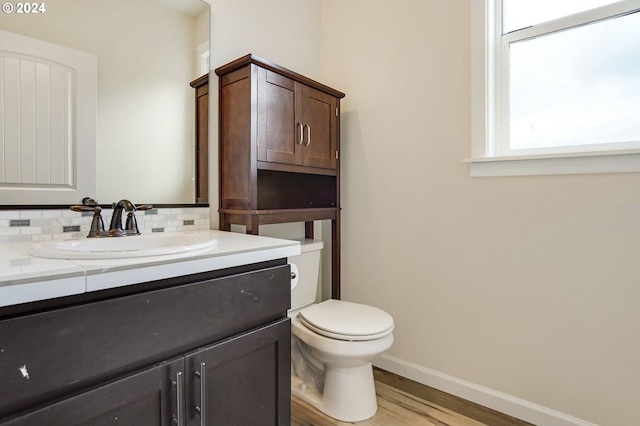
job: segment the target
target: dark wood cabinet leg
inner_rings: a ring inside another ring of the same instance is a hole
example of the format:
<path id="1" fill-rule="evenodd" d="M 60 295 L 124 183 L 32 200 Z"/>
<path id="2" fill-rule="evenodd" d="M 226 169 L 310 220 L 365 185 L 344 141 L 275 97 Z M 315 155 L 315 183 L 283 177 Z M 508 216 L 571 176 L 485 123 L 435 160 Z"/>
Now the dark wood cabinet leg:
<path id="1" fill-rule="evenodd" d="M 245 227 L 246 225 L 246 234 L 258 235 L 259 233 L 259 217 L 256 215 L 252 216 L 248 216 L 246 220 Z"/>
<path id="2" fill-rule="evenodd" d="M 312 221 L 306 221 L 305 224 L 305 238 L 308 239 L 314 239 L 314 222 Z"/>
<path id="3" fill-rule="evenodd" d="M 220 230 L 225 231 L 230 231 L 231 227 L 231 223 L 230 223 L 226 214 L 220 212 L 219 216 L 219 220 L 220 224 L 219 223 Z"/>
<path id="4" fill-rule="evenodd" d="M 340 210 L 337 209 L 335 219 L 331 220 L 332 227 L 331 231 L 332 239 L 332 280 L 332 299 L 340 299 L 341 297 L 340 270 L 341 272 L 340 257 L 340 249 L 341 245 L 340 238 Z"/>

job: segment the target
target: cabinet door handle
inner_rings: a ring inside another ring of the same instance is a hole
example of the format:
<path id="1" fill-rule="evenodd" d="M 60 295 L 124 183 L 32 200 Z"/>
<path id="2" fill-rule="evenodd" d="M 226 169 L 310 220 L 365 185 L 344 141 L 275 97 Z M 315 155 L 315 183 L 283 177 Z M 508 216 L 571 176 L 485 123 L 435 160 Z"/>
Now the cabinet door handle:
<path id="1" fill-rule="evenodd" d="M 178 426 L 184 426 L 184 421 L 183 402 L 182 404 L 183 398 L 183 376 L 181 371 L 176 374 L 176 380 L 172 383 L 176 389 L 176 415 L 175 419 L 174 424 Z"/>
<path id="2" fill-rule="evenodd" d="M 303 143 L 304 137 L 303 129 L 303 125 L 301 122 L 297 122 L 296 125 L 299 129 L 299 139 L 297 143 L 299 145 Z"/>
<path id="3" fill-rule="evenodd" d="M 200 365 L 200 371 L 195 372 L 196 377 L 199 377 L 200 381 L 200 405 L 195 407 L 195 411 L 200 415 L 200 425 L 205 426 L 206 424 L 206 369 L 206 363 L 202 362 Z"/>
<path id="4" fill-rule="evenodd" d="M 304 128 L 305 126 L 307 130 L 307 141 L 305 144 L 305 146 L 309 146 L 311 143 L 311 134 L 310 125 L 306 124 L 304 124 Z"/>

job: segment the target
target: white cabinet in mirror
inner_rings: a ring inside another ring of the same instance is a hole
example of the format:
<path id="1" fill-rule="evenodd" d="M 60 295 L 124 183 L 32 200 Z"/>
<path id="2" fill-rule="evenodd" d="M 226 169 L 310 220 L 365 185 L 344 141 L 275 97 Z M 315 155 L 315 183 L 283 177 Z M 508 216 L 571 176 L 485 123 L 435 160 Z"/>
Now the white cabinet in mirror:
<path id="1" fill-rule="evenodd" d="M 33 192 L 36 184 L 24 179 L 13 200 L 0 193 L 0 209 L 20 205 L 77 205 L 86 195 L 106 205 L 125 197 L 143 204 L 166 205 L 196 204 L 196 170 L 195 91 L 189 83 L 202 76 L 200 62 L 209 40 L 210 6 L 201 0 L 58 0 L 46 4 L 46 13 L 35 14 L 0 13 L 0 28 L 4 31 L 92 55 L 97 59 L 97 98 L 92 101 L 93 111 L 81 105 L 69 105 L 69 136 L 73 145 L 63 153 L 69 161 L 64 184 L 56 183 L 53 199 L 48 200 Z M 93 117 L 90 145 L 95 152 L 95 159 L 85 149 L 85 138 L 73 126 L 85 126 L 83 115 Z M 0 129 L 4 130 L 4 125 L 34 127 L 32 122 L 19 123 L 14 116 L 18 111 L 14 100 L 7 117 L 0 109 Z M 14 62 L 17 55 L 32 55 L 20 51 L 15 43 L 7 41 L 3 34 L 0 38 L 5 44 L 0 50 Z M 36 156 L 21 147 L 21 156 L 42 167 L 44 154 Z M 19 108 L 36 109 L 36 116 L 41 117 L 39 102 L 27 94 L 28 100 Z M 68 86 L 72 93 L 84 96 L 88 92 L 77 79 L 75 85 Z M 65 185 L 76 188 L 79 194 L 64 200 L 67 189 Z M 0 172 L 0 188 L 8 189 L 7 179 Z M 14 169 L 19 163 L 14 159 L 3 159 L 0 153 L 0 163 L 10 162 Z M 10 82 L 0 85 L 0 89 L 19 87 Z M 11 146 L 28 145 L 26 140 L 14 141 Z M 21 173 L 29 174 L 34 165 L 21 168 Z M 61 63 L 55 59 L 45 58 L 45 63 Z M 33 87 L 41 87 L 38 80 L 29 83 Z M 89 167 L 84 171 L 74 171 L 74 167 Z M 78 185 L 86 185 L 92 188 L 81 190 Z M 44 131 L 38 128 L 37 138 Z"/>
<path id="2" fill-rule="evenodd" d="M 0 30 L 0 129 L 0 196 L 4 204 L 25 204 L 24 192 L 39 204 L 59 204 L 72 203 L 86 194 L 96 194 L 96 172 L 95 168 L 96 146 L 97 57 L 87 53 L 5 31 Z"/>

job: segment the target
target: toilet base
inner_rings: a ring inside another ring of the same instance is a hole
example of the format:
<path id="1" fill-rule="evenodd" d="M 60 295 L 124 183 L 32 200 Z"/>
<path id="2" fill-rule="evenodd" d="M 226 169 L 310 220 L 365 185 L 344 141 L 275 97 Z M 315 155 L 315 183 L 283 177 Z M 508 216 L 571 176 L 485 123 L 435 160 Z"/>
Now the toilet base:
<path id="1" fill-rule="evenodd" d="M 298 376 L 292 375 L 291 382 L 291 390 L 293 395 L 312 405 L 320 411 L 340 421 L 353 422 L 363 421 L 374 416 L 377 410 L 377 403 L 371 362 L 355 367 L 344 367 L 326 366 L 323 391 L 321 394 L 317 389 L 307 386 Z"/>

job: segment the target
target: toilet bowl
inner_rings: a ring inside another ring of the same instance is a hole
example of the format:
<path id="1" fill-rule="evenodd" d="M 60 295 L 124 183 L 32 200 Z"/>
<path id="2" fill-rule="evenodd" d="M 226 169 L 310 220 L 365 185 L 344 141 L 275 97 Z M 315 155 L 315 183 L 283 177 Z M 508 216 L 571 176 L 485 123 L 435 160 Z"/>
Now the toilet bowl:
<path id="1" fill-rule="evenodd" d="M 393 318 L 383 310 L 367 305 L 331 299 L 315 304 L 317 289 L 321 242 L 308 242 L 302 246 L 302 254 L 288 259 L 297 275 L 296 283 L 292 285 L 292 308 L 289 312 L 292 329 L 292 351 L 291 384 L 292 394 L 307 402 L 325 414 L 342 421 L 355 422 L 368 419 L 376 413 L 377 405 L 372 367 L 372 361 L 389 349 L 393 342 Z"/>

